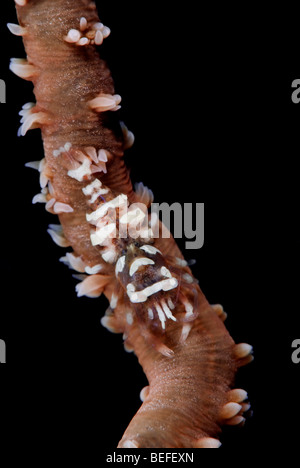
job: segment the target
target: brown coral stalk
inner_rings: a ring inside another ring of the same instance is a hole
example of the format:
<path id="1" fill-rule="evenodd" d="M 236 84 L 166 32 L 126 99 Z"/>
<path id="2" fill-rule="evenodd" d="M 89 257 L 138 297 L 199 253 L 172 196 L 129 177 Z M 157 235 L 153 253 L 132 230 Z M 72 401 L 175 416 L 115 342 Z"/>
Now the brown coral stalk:
<path id="1" fill-rule="evenodd" d="M 123 225 L 128 228 L 138 216 L 146 216 L 142 208 L 123 215 L 122 208 L 133 209 L 133 202 L 142 202 L 143 206 L 151 204 L 151 193 L 144 187 L 134 192 L 122 156 L 130 141 L 127 130 L 120 126 L 117 111 L 121 99 L 115 92 L 109 70 L 99 55 L 98 48 L 110 32 L 99 20 L 94 2 L 89 0 L 16 0 L 19 25 L 10 25 L 12 32 L 23 37 L 27 60 L 12 60 L 11 69 L 18 75 L 33 82 L 36 106 L 24 105 L 21 134 L 37 126 L 41 128 L 46 158 L 38 165 L 42 189 L 35 201 L 45 201 L 47 210 L 59 216 L 61 227 L 51 230 L 52 238 L 62 246 L 72 246 L 73 252 L 66 255 L 65 262 L 78 271 L 87 275 L 77 287 L 78 295 L 99 296 L 103 291 L 111 303 L 102 323 L 112 331 L 124 333 L 126 347 L 134 350 L 148 378 L 149 386 L 142 391 L 143 404 L 131 422 L 118 447 L 199 447 L 214 448 L 220 445 L 217 438 L 222 424 L 238 424 L 244 421 L 246 392 L 239 389 L 231 390 L 237 368 L 250 360 L 251 347 L 245 344 L 235 345 L 223 323 L 224 313 L 221 307 L 209 305 L 187 265 L 173 238 L 154 238 L 147 224 L 147 236 L 119 238 L 110 235 L 113 229 L 120 233 Z M 112 216 L 112 208 L 117 217 Z"/>

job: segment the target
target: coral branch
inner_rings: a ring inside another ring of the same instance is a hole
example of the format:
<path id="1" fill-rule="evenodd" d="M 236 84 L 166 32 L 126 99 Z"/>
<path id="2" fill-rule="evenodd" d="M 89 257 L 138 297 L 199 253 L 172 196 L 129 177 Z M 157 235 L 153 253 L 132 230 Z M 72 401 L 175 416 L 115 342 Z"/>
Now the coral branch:
<path id="1" fill-rule="evenodd" d="M 46 211 L 58 215 L 61 225 L 50 225 L 48 233 L 59 246 L 73 248 L 60 260 L 79 273 L 81 281 L 76 288 L 78 296 L 99 297 L 103 292 L 109 300 L 109 307 L 101 323 L 111 331 L 124 334 L 126 349 L 134 349 L 150 384 L 140 393 L 144 403 L 133 418 L 118 447 L 175 447 L 216 448 L 221 445 L 217 438 L 222 424 L 241 424 L 244 420 L 243 413 L 249 407 L 242 402 L 248 397 L 244 390 L 232 388 L 238 367 L 250 361 L 252 348 L 246 344 L 235 345 L 224 325 L 226 315 L 221 306 L 209 305 L 171 235 L 168 239 L 153 236 L 155 221 L 147 222 L 147 210 L 153 199 L 152 192 L 139 183 L 134 191 L 122 157 L 124 150 L 133 144 L 134 136 L 118 118 L 121 97 L 116 93 L 109 70 L 99 55 L 103 42 L 110 34 L 110 30 L 100 22 L 94 2 L 86 0 L 15 0 L 20 25 L 8 24 L 11 32 L 23 38 L 27 59 L 12 59 L 10 69 L 19 76 L 33 81 L 36 104 L 25 104 L 20 113 L 22 117 L 19 135 L 25 135 L 29 129 L 39 127 L 42 133 L 45 155 L 41 162 L 35 161 L 27 164 L 40 172 L 41 193 L 35 196 L 33 202 L 45 203 Z M 132 235 L 132 231 L 138 224 L 142 227 L 137 238 Z"/>
<path id="2" fill-rule="evenodd" d="M 170 339 L 178 343 L 173 349 L 174 355 L 171 359 L 149 350 L 142 338 L 138 336 L 138 331 L 132 340 L 136 353 L 149 381 L 149 387 L 145 401 L 127 429 L 118 447 L 128 447 L 131 442 L 140 447 L 177 447 L 197 447 L 200 439 L 218 435 L 220 431 L 221 417 L 221 409 L 227 403 L 230 396 L 229 391 L 237 367 L 237 363 L 233 355 L 234 343 L 221 322 L 202 295 L 202 302 L 199 308 L 199 316 L 193 326 L 188 339 L 183 346 L 179 344 L 179 327 L 175 326 Z"/>

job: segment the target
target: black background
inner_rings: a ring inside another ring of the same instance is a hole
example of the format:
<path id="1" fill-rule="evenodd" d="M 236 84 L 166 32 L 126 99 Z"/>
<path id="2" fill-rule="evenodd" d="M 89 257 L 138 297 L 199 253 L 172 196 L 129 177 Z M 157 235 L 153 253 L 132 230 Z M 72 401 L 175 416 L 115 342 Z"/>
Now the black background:
<path id="1" fill-rule="evenodd" d="M 161 2 L 98 2 L 100 19 L 113 30 L 100 49 L 111 69 L 117 93 L 122 96 L 121 118 L 136 137 L 134 147 L 127 151 L 126 158 L 134 182 L 142 181 L 153 190 L 156 202 L 205 203 L 205 244 L 199 251 L 186 251 L 186 257 L 198 259 L 193 271 L 209 302 L 222 304 L 229 315 L 226 324 L 236 342 L 248 342 L 254 346 L 255 361 L 238 373 L 237 386 L 247 389 L 254 413 L 243 429 L 229 427 L 222 435 L 223 449 L 242 449 L 247 456 L 260 448 L 296 446 L 299 432 L 298 379 L 300 366 L 291 362 L 291 341 L 300 337 L 298 296 L 299 282 L 298 196 L 300 107 L 291 102 L 291 82 L 300 76 L 300 34 L 295 10 L 265 10 L 249 4 L 242 7 L 214 6 L 208 9 L 191 2 L 161 7 Z M 25 57 L 21 39 L 11 35 L 5 26 L 7 22 L 17 22 L 12 0 L 1 15 L 1 77 L 7 84 L 7 104 L 1 104 L 1 251 L 2 303 L 0 319 L 0 337 L 7 343 L 7 365 L 1 367 L 1 411 L 8 416 L 6 430 L 9 435 L 14 431 L 23 436 L 30 422 L 33 426 L 32 438 L 47 442 L 46 431 L 53 424 L 52 442 L 65 445 L 67 434 L 80 445 L 84 434 L 91 449 L 113 449 L 139 406 L 139 391 L 147 383 L 134 355 L 124 352 L 121 336 L 111 334 L 99 324 L 107 306 L 106 299 L 77 298 L 71 272 L 58 260 L 65 252 L 52 242 L 46 231 L 48 224 L 57 222 L 41 205 L 32 206 L 31 199 L 40 191 L 37 172 L 24 167 L 25 162 L 42 159 L 43 153 L 39 130 L 29 131 L 25 138 L 18 138 L 19 111 L 24 103 L 34 100 L 31 83 L 21 80 L 8 70 L 9 57 Z M 178 243 L 184 249 L 184 241 Z"/>

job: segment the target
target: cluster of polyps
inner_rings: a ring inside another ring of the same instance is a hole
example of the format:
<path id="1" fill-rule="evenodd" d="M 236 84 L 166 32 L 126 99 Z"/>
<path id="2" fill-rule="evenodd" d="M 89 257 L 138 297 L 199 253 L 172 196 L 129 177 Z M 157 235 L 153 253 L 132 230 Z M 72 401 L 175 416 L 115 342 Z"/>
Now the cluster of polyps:
<path id="1" fill-rule="evenodd" d="M 42 124 L 47 123 L 47 114 L 44 112 L 36 112 L 35 103 L 30 102 L 23 105 L 22 109 L 19 113 L 21 116 L 21 122 L 20 120 L 21 125 L 18 131 L 18 136 L 25 136 L 28 130 L 38 127 Z"/>
<path id="2" fill-rule="evenodd" d="M 51 177 L 52 175 L 50 170 L 44 157 L 41 161 L 34 161 L 26 163 L 26 167 L 32 168 L 38 170 L 40 173 L 40 180 L 41 192 L 33 197 L 32 203 L 45 203 L 45 207 L 47 211 L 54 214 L 69 213 L 73 212 L 73 208 L 68 204 L 61 201 L 56 198 L 51 182 Z M 56 152 L 60 154 L 68 152 L 72 145 L 68 142 Z M 28 113 L 32 107 L 28 106 L 27 108 L 23 106 L 23 112 Z M 53 237 L 57 240 L 57 236 L 57 235 Z M 65 240 L 61 242 L 64 243 Z M 57 242 L 59 245 L 61 244 Z M 23 116 L 24 119 L 24 113 Z"/>
<path id="3" fill-rule="evenodd" d="M 65 41 L 72 44 L 76 44 L 78 46 L 85 46 L 90 44 L 101 45 L 104 39 L 110 35 L 110 29 L 99 22 L 93 24 L 89 30 L 88 23 L 85 17 L 81 17 L 79 27 L 79 29 L 70 29 L 67 34 L 64 38 Z"/>
<path id="4" fill-rule="evenodd" d="M 56 158 L 68 155 L 68 162 L 71 168 L 68 172 L 69 177 L 73 178 L 80 182 L 90 179 L 92 174 L 101 172 L 106 173 L 106 163 L 108 160 L 109 153 L 105 150 L 101 149 L 97 151 L 94 147 L 85 147 L 82 151 L 77 149 L 73 149 L 70 142 L 66 142 L 63 146 L 53 151 L 53 156 Z M 35 161 L 27 163 L 26 166 L 39 170 L 40 174 L 40 183 L 42 191 L 33 198 L 33 203 L 46 203 L 46 210 L 57 214 L 69 212 L 73 212 L 73 208 L 69 205 L 56 200 L 51 181 L 51 174 L 44 158 L 40 161 Z M 26 105 L 21 112 L 26 123 L 28 117 L 28 113 L 32 108 L 32 106 Z M 96 198 L 102 194 L 102 192 L 98 192 Z M 92 198 L 91 204 L 94 200 Z"/>
<path id="5" fill-rule="evenodd" d="M 47 165 L 45 157 L 42 160 L 29 162 L 24 166 L 38 170 L 40 174 L 40 180 L 41 192 L 33 197 L 32 204 L 41 203 L 45 203 L 45 207 L 47 211 L 54 214 L 69 213 L 73 212 L 73 208 L 68 204 L 60 201 L 56 199 L 53 188 L 51 182 L 51 174 Z M 52 236 L 58 245 L 66 246 L 66 238 L 58 240 L 58 235 L 55 230 L 55 234 L 56 235 Z M 67 148 L 70 148 L 71 143 L 66 143 L 64 150 L 65 152 Z"/>
<path id="6" fill-rule="evenodd" d="M 74 150 L 71 156 L 72 159 L 69 159 L 73 167 L 68 171 L 68 175 L 73 178 L 80 182 L 84 180 L 88 180 L 93 173 L 98 173 L 100 172 L 107 173 L 106 164 L 108 160 L 110 153 L 103 149 L 97 150 L 93 147 L 86 147 L 82 150 Z"/>

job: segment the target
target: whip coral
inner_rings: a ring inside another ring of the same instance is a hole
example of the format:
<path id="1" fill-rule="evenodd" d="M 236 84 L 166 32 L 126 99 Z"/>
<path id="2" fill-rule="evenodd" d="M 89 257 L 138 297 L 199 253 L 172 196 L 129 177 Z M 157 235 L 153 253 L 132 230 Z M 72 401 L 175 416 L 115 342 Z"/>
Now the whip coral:
<path id="1" fill-rule="evenodd" d="M 111 30 L 100 21 L 94 2 L 90 0 L 15 0 L 19 24 L 8 24 L 12 33 L 22 37 L 27 55 L 26 59 L 11 59 L 10 69 L 18 76 L 33 82 L 36 102 L 25 104 L 20 112 L 21 120 L 19 135 L 24 135 L 32 128 L 41 128 L 45 157 L 40 161 L 29 162 L 28 166 L 38 170 L 40 175 L 41 192 L 34 197 L 33 203 L 44 203 L 47 211 L 58 216 L 60 224 L 50 225 L 48 232 L 59 246 L 72 248 L 60 260 L 79 273 L 80 282 L 75 286 L 78 296 L 99 297 L 102 293 L 108 298 L 109 306 L 101 323 L 111 331 L 123 334 L 126 350 L 134 350 L 150 384 L 141 391 L 142 406 L 133 418 L 119 443 L 118 448 L 216 448 L 221 445 L 218 438 L 223 424 L 235 425 L 244 423 L 243 413 L 249 408 L 246 391 L 233 387 L 237 369 L 251 360 L 252 347 L 244 343 L 235 344 L 223 323 L 226 316 L 221 306 L 208 303 L 173 237 L 153 236 L 155 226 L 161 232 L 163 225 L 156 219 L 148 219 L 147 211 L 153 200 L 153 193 L 141 183 L 134 188 L 123 159 L 124 151 L 133 144 L 134 136 L 118 118 L 122 97 L 116 93 L 109 69 L 101 57 L 101 49 Z M 138 236 L 133 236 L 138 225 Z"/>

